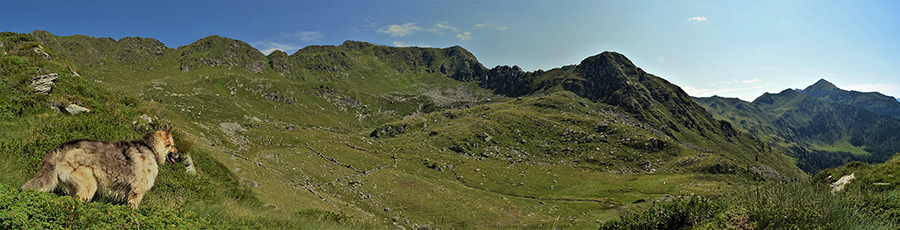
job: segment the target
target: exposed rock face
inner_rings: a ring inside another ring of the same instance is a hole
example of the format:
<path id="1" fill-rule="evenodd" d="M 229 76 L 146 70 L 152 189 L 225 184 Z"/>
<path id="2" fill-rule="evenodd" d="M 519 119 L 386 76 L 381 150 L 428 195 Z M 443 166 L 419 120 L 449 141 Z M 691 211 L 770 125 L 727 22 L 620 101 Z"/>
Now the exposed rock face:
<path id="1" fill-rule="evenodd" d="M 58 74 L 54 73 L 49 73 L 51 74 L 37 76 L 32 78 L 31 84 L 35 89 L 37 94 L 42 94 L 46 95 L 51 92 L 57 78 L 58 78 Z"/>
<path id="2" fill-rule="evenodd" d="M 487 69 L 475 59 L 474 55 L 463 48 L 458 46 L 442 49 L 450 59 L 450 65 L 447 67 L 442 67 L 442 69 L 446 69 L 455 70 L 450 78 L 465 82 L 477 81 L 481 82 L 487 80 Z M 449 71 L 441 71 L 445 73 Z"/>
<path id="3" fill-rule="evenodd" d="M 604 52 L 598 55 L 590 57 L 584 60 L 576 67 L 575 72 L 579 75 L 585 77 L 584 81 L 565 82 L 564 88 L 570 91 L 574 92 L 580 96 L 614 105 L 621 106 L 631 113 L 638 113 L 651 104 L 639 96 L 649 94 L 641 91 L 645 91 L 632 80 L 638 78 L 646 78 L 646 73 L 640 70 L 629 60 L 623 55 L 612 52 Z"/>
<path id="4" fill-rule="evenodd" d="M 66 112 L 73 115 L 77 115 L 77 114 L 90 112 L 90 109 L 74 104 L 70 104 L 65 108 Z"/>
<path id="5" fill-rule="evenodd" d="M 289 74 L 293 72 L 293 67 L 291 64 L 287 54 L 283 51 L 279 50 L 275 50 L 270 54 L 268 55 L 269 65 L 272 69 L 281 74 Z"/>
<path id="6" fill-rule="evenodd" d="M 479 83 L 482 88 L 494 89 L 496 93 L 511 96 L 519 96 L 527 94 L 526 85 L 527 87 L 527 79 L 530 74 L 524 71 L 518 66 L 498 66 L 490 70 L 488 77 Z"/>

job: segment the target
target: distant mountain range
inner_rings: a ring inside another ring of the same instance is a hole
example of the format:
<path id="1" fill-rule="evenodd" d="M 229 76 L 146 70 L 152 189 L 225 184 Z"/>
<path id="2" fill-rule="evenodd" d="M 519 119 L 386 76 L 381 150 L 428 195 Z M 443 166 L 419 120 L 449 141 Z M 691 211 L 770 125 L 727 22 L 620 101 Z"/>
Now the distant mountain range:
<path id="1" fill-rule="evenodd" d="M 900 151 L 900 119 L 900 103 L 896 99 L 876 92 L 868 93 L 843 90 L 823 79 L 802 90 L 785 90 L 776 94 L 765 93 L 750 103 L 734 98 L 711 97 L 694 99 L 718 118 L 729 121 L 740 129 L 776 146 L 797 159 L 797 165 L 806 171 L 814 173 L 823 169 L 840 166 L 850 161 L 882 162 Z"/>

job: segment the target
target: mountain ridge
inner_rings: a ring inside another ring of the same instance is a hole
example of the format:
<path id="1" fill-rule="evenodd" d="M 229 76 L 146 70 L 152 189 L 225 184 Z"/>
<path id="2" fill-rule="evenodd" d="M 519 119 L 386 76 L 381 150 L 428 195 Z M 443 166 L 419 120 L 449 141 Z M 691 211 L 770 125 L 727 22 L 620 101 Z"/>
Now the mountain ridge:
<path id="1" fill-rule="evenodd" d="M 776 94 L 765 93 L 751 102 L 717 97 L 701 98 L 693 98 L 720 119 L 727 120 L 744 130 L 798 158 L 798 165 L 807 172 L 813 173 L 828 168 L 838 167 L 851 161 L 882 162 L 894 155 L 900 146 L 896 144 L 900 136 L 891 131 L 900 129 L 900 120 L 886 114 L 830 100 L 830 96 L 821 92 L 847 92 L 823 79 L 803 90 L 786 89 Z"/>
<path id="2" fill-rule="evenodd" d="M 824 79 L 821 79 L 816 83 L 801 91 L 806 95 L 837 103 L 850 105 L 868 110 L 874 112 L 888 115 L 900 119 L 900 102 L 895 98 L 876 92 L 867 92 L 849 91 L 841 89 Z"/>

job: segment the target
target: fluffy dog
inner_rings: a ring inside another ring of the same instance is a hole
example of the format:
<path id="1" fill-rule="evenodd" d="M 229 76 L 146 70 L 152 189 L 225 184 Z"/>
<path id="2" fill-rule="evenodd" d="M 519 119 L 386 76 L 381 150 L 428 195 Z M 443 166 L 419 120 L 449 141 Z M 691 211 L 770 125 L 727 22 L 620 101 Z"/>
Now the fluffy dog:
<path id="1" fill-rule="evenodd" d="M 33 178 L 24 184 L 21 188 L 47 192 L 60 190 L 67 195 L 76 197 L 85 202 L 90 201 L 98 191 L 120 201 L 126 201 L 129 206 L 136 209 L 147 191 L 153 186 L 160 166 L 167 161 L 173 162 L 180 157 L 171 134 L 171 128 L 167 126 L 157 131 L 147 132 L 140 140 L 128 141 L 108 142 L 89 140 L 75 140 L 67 142 L 52 150 L 46 155 L 40 168 Z"/>

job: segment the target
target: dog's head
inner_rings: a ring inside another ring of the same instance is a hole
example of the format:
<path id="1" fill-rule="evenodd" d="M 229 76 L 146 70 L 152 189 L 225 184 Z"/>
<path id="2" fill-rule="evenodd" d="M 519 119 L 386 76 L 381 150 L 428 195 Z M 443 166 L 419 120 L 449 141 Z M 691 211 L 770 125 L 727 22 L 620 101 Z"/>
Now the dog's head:
<path id="1" fill-rule="evenodd" d="M 180 155 L 175 145 L 175 142 L 172 136 L 172 127 L 167 125 L 161 128 L 157 131 L 150 132 L 148 134 L 152 140 L 156 148 L 158 148 L 157 153 L 158 162 L 163 162 L 167 161 L 173 163 L 180 159 Z"/>

